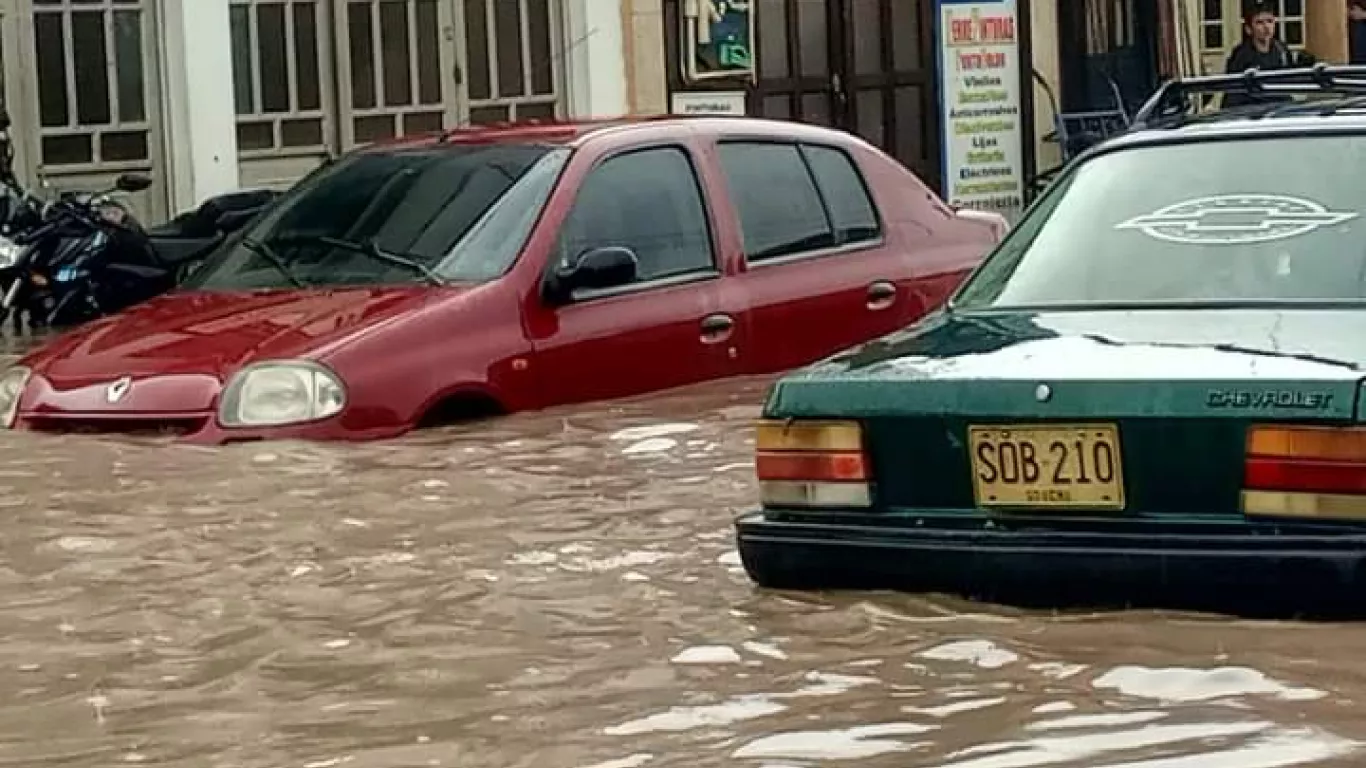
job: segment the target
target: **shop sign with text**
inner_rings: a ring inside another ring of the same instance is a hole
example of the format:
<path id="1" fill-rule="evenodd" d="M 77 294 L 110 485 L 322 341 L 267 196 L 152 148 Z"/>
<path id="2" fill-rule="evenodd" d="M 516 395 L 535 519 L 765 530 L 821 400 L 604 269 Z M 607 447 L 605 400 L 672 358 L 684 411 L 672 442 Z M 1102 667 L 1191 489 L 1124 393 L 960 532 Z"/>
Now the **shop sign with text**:
<path id="1" fill-rule="evenodd" d="M 1016 0 L 938 0 L 941 124 L 943 129 L 944 197 L 953 205 L 1002 213 L 1013 221 L 1023 206 L 1024 176 L 1019 29 Z"/>

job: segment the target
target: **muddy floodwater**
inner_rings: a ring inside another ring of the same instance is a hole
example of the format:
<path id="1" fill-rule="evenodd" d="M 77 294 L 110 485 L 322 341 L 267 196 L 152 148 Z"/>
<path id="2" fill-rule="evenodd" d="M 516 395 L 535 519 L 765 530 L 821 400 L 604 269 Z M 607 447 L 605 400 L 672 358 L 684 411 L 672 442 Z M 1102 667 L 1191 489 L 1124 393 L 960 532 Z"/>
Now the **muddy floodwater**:
<path id="1" fill-rule="evenodd" d="M 142 440 L 0 434 L 0 766 L 299 768 L 645 768 L 870 766 L 980 768 L 1258 768 L 1366 764 L 1366 625 L 1265 623 L 1150 612 L 1053 615 L 889 594 L 781 594 L 755 590 L 739 568 L 729 521 L 754 499 L 746 424 L 756 413 L 765 382 L 744 381 L 627 402 L 522 416 L 373 445 L 259 444 L 211 450 Z"/>

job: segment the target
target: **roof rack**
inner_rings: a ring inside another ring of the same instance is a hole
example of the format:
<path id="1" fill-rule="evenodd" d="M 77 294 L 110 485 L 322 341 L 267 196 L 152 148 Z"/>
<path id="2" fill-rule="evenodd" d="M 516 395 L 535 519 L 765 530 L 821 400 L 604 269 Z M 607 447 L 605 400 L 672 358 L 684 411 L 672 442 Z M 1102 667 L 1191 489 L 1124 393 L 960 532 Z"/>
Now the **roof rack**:
<path id="1" fill-rule="evenodd" d="M 1194 95 L 1229 93 L 1242 93 L 1250 95 L 1366 95 L 1366 66 L 1354 65 L 1333 65 L 1319 63 L 1309 67 L 1273 70 L 1250 69 L 1238 74 L 1216 75 L 1170 80 L 1162 85 L 1137 112 L 1131 124 L 1135 128 L 1145 127 L 1156 121 L 1184 115 L 1190 111 L 1190 97 Z"/>

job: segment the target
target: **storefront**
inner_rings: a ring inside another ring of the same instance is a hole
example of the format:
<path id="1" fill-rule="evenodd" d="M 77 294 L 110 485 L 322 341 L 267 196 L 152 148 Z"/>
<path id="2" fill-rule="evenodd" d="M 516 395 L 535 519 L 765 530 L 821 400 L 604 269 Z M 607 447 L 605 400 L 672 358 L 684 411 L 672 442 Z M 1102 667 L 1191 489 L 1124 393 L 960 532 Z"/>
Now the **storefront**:
<path id="1" fill-rule="evenodd" d="M 1019 206 L 1026 167 L 1028 92 L 1022 85 L 1023 61 L 1028 54 L 1027 25 L 1020 13 L 1026 0 L 789 0 L 665 0 L 663 6 L 669 98 L 671 110 L 737 113 L 827 125 L 855 133 L 887 151 L 955 203 L 1001 210 L 1010 216 Z"/>
<path id="2" fill-rule="evenodd" d="M 1109 109 L 1116 105 L 1115 92 L 1120 94 L 1119 103 L 1131 114 L 1167 78 L 1222 73 L 1231 52 L 1243 38 L 1241 0 L 1032 0 L 1032 61 L 1034 66 L 1038 165 L 1045 168 L 1059 161 L 1058 147 L 1050 139 L 1055 115 L 1045 96 L 1050 91 L 1058 96 L 1060 110 L 1068 112 Z M 1344 2 L 1311 3 L 1306 0 L 1276 0 L 1280 37 L 1291 49 L 1309 52 L 1324 62 L 1347 62 L 1347 14 Z"/>
<path id="3" fill-rule="evenodd" d="M 0 59 L 4 66 L 4 101 L 13 118 L 21 178 L 40 181 L 54 189 L 105 187 L 125 171 L 150 172 L 158 183 L 131 201 L 142 217 L 155 221 L 213 194 L 243 185 L 289 185 L 327 156 L 368 142 L 448 127 L 500 121 L 625 112 L 620 0 L 57 0 L 0 0 Z"/>

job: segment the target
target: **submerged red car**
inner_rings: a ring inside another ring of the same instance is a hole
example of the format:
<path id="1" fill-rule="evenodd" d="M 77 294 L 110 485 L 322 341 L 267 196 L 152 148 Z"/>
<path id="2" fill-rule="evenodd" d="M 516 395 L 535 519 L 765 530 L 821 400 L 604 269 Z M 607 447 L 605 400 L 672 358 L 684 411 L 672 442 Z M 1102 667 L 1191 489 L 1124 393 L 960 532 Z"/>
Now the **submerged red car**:
<path id="1" fill-rule="evenodd" d="M 784 371 L 902 327 L 940 303 L 1003 235 L 1001 217 L 952 210 L 907 169 L 865 142 L 842 132 L 784 122 L 726 118 L 669 118 L 469 129 L 358 150 L 314 171 L 207 261 L 179 290 L 55 338 L 0 375 L 0 427 L 44 431 L 161 431 L 209 443 L 262 439 L 373 439 L 397 436 L 421 425 L 638 394 L 725 377 Z"/>

